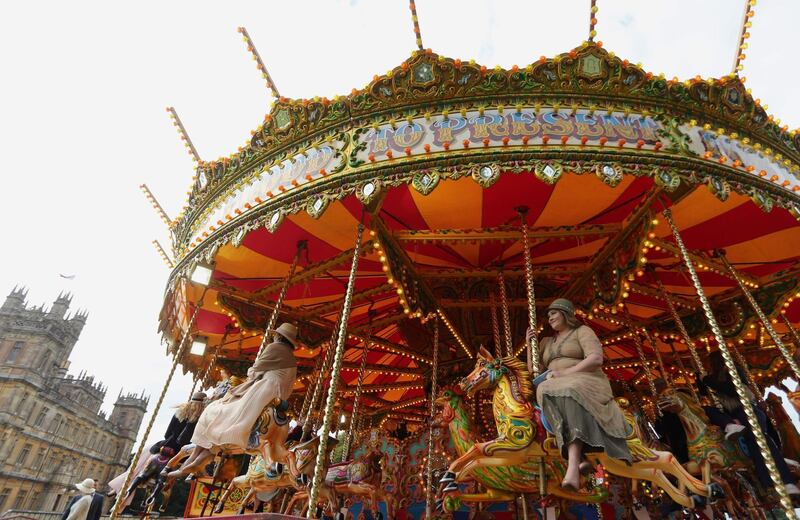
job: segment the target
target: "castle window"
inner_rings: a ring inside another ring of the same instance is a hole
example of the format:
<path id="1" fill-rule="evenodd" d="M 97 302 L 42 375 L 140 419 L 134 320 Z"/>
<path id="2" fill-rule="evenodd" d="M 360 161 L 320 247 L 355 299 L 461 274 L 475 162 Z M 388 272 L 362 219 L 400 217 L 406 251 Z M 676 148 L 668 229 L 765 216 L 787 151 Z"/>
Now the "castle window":
<path id="1" fill-rule="evenodd" d="M 48 408 L 44 407 L 43 406 L 39 413 L 34 424 L 34 427 L 41 427 L 43 424 L 49 410 Z"/>
<path id="2" fill-rule="evenodd" d="M 24 342 L 16 341 L 11 350 L 7 356 L 6 361 L 8 363 L 15 363 L 18 358 L 23 346 L 24 346 Z"/>
<path id="3" fill-rule="evenodd" d="M 49 425 L 48 430 L 54 432 L 58 429 L 63 417 L 61 414 L 57 414 L 56 416 L 52 418 Z"/>
<path id="4" fill-rule="evenodd" d="M 41 356 L 37 365 L 37 370 L 45 372 L 40 375 L 44 375 L 47 371 L 47 364 L 50 359 L 51 355 L 51 351 L 45 351 Z"/>
<path id="5" fill-rule="evenodd" d="M 22 509 L 25 503 L 26 497 L 27 499 L 28 490 L 19 489 L 14 502 L 13 509 Z"/>
<path id="6" fill-rule="evenodd" d="M 17 403 L 15 410 L 15 413 L 20 413 L 27 399 L 29 394 L 25 392 Z"/>
<path id="7" fill-rule="evenodd" d="M 31 451 L 32 445 L 28 443 L 26 443 L 21 450 L 18 455 L 16 462 L 16 464 L 20 465 L 24 465 Z"/>
<path id="8" fill-rule="evenodd" d="M 4 510 L 4 507 L 10 495 L 11 491 L 11 489 L 6 487 L 7 488 L 3 488 L 0 492 L 0 510 Z"/>
<path id="9" fill-rule="evenodd" d="M 33 467 L 38 469 L 42 464 L 44 457 L 46 451 L 45 448 L 39 448 L 35 459 L 33 463 Z"/>

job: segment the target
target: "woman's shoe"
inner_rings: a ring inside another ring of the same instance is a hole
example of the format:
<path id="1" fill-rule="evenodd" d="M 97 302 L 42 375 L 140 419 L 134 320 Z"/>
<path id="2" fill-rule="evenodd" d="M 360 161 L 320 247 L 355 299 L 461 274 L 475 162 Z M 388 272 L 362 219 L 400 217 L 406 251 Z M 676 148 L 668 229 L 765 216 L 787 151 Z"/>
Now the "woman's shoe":
<path id="1" fill-rule="evenodd" d="M 595 468 L 594 467 L 591 463 L 587 461 L 584 461 L 579 464 L 579 471 L 581 475 L 588 475 L 595 472 Z"/>
<path id="2" fill-rule="evenodd" d="M 572 492 L 577 492 L 578 490 L 576 485 L 565 479 L 562 481 L 560 485 L 562 489 Z"/>

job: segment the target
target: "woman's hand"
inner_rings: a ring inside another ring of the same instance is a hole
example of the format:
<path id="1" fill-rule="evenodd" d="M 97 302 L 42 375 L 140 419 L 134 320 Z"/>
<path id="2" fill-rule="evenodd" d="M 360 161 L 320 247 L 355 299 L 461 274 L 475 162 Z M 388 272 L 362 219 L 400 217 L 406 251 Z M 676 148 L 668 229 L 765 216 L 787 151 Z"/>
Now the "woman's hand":
<path id="1" fill-rule="evenodd" d="M 548 379 L 554 378 L 563 377 L 570 375 L 572 373 L 569 369 L 565 369 L 563 370 L 552 370 L 549 372 Z"/>
<path id="2" fill-rule="evenodd" d="M 537 336 L 536 331 L 532 328 L 528 328 L 525 335 L 526 343 L 531 343 L 531 341 Z"/>

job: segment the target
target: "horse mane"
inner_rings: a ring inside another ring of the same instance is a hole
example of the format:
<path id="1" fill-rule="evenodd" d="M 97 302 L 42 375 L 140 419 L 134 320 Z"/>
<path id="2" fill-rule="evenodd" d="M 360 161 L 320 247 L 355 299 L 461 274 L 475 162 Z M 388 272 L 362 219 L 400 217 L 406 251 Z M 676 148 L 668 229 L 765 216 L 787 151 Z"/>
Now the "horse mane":
<path id="1" fill-rule="evenodd" d="M 514 376 L 518 385 L 518 389 L 524 399 L 529 401 L 533 398 L 534 392 L 533 386 L 530 377 L 530 373 L 527 368 L 527 364 L 514 356 L 508 356 L 502 358 L 503 365 L 507 367 Z"/>

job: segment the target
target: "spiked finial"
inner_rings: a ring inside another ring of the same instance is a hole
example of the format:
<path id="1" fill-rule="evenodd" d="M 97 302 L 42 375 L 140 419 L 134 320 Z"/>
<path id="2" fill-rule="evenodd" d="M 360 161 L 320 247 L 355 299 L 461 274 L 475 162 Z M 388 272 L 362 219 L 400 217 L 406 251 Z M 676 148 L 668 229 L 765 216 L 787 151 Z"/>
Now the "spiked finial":
<path id="1" fill-rule="evenodd" d="M 244 27 L 239 27 L 238 31 L 243 37 L 243 41 L 247 44 L 247 49 L 251 54 L 255 62 L 256 60 L 257 67 L 271 92 L 274 98 L 278 99 L 280 98 L 280 94 L 264 64 L 247 31 Z"/>
<path id="2" fill-rule="evenodd" d="M 164 262 L 171 270 L 175 267 L 174 262 L 170 259 L 161 245 L 157 240 L 152 240 L 152 243 L 161 257 Z"/>
<path id="3" fill-rule="evenodd" d="M 410 0 L 409 7 L 411 12 L 412 18 L 413 28 L 415 35 L 417 48 L 420 50 L 424 50 L 419 24 L 418 17 L 416 10 L 415 0 Z"/>
<path id="4" fill-rule="evenodd" d="M 752 18 L 754 15 L 754 7 L 756 4 L 756 0 L 746 0 L 745 4 L 745 8 L 742 20 L 740 33 L 731 74 L 733 76 L 738 75 L 743 69 L 743 62 L 746 57 L 745 50 L 749 47 L 746 41 L 750 36 L 749 30 L 752 25 Z"/>
<path id="5" fill-rule="evenodd" d="M 146 184 L 140 184 L 140 188 L 159 216 L 162 220 L 167 226 L 171 226 L 171 221 L 163 208 L 156 199 Z"/>
<path id="6" fill-rule="evenodd" d="M 187 132 L 178 115 L 174 107 L 167 107 L 166 110 L 169 114 L 174 126 L 175 126 L 178 131 L 180 137 L 191 156 L 194 162 L 202 162 L 198 152 L 189 137 Z"/>

